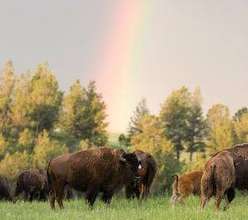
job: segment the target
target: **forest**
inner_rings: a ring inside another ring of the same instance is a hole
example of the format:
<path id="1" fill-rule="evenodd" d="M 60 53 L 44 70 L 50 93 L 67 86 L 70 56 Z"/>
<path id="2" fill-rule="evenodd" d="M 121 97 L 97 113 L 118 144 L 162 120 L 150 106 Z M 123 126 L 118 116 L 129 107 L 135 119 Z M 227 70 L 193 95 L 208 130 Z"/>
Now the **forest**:
<path id="1" fill-rule="evenodd" d="M 226 105 L 217 103 L 210 107 L 205 114 L 202 108 L 203 97 L 201 95 L 201 91 L 198 87 L 191 91 L 185 85 L 171 92 L 169 96 L 165 98 L 157 115 L 152 114 L 146 104 L 146 99 L 142 99 L 137 105 L 129 122 L 129 127 L 126 133 L 118 134 L 118 138 L 113 139 L 113 134 L 108 132 L 108 125 L 106 107 L 103 96 L 98 92 L 95 81 L 91 81 L 86 85 L 82 85 L 79 80 L 75 81 L 67 92 L 60 89 L 54 72 L 49 68 L 48 64 L 40 64 L 34 69 L 22 74 L 16 73 L 13 63 L 9 59 L 2 68 L 0 82 L 0 173 L 13 181 L 22 170 L 30 168 L 46 168 L 48 161 L 57 156 L 66 153 L 94 147 L 107 146 L 115 148 L 122 148 L 129 152 L 138 149 L 152 154 L 158 163 L 158 171 L 153 188 L 154 194 L 170 190 L 173 174 L 193 170 L 201 169 L 204 164 L 211 154 L 239 143 L 247 142 L 248 134 L 248 107 L 243 107 L 232 115 Z"/>

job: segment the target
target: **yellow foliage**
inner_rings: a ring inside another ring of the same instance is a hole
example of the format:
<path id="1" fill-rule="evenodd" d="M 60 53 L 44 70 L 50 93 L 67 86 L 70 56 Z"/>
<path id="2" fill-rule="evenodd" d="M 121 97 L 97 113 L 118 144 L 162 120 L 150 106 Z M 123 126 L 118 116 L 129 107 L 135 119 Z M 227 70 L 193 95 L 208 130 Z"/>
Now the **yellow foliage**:
<path id="1" fill-rule="evenodd" d="M 229 111 L 227 107 L 223 105 L 219 104 L 212 106 L 207 115 L 208 125 L 210 129 L 207 146 L 208 144 L 208 153 L 214 153 L 217 151 L 222 150 L 228 148 L 232 146 L 234 141 L 233 134 L 233 126 L 232 122 L 230 118 Z"/>
<path id="2" fill-rule="evenodd" d="M 30 148 L 31 148 L 33 141 L 33 136 L 31 132 L 30 133 L 29 129 L 25 128 L 27 129 L 23 129 L 25 130 L 21 132 L 19 136 L 18 143 L 21 147 L 22 149 L 31 150 Z"/>
<path id="3" fill-rule="evenodd" d="M 29 162 L 29 158 L 28 154 L 24 151 L 23 153 L 19 152 L 17 152 L 11 155 L 10 154 L 6 154 L 4 158 L 0 163 L 0 174 L 9 178 L 12 179 L 16 178 L 19 173 L 25 169 L 29 168 L 30 163 Z"/>
<path id="4" fill-rule="evenodd" d="M 136 134 L 132 137 L 131 142 L 133 150 L 142 150 L 151 154 L 162 153 L 170 152 L 172 150 L 172 146 L 171 142 L 167 140 L 163 134 L 163 130 L 161 126 L 157 117 L 149 115 L 144 115 L 144 116 L 141 120 L 140 124 L 140 128 L 142 132 Z"/>
<path id="5" fill-rule="evenodd" d="M 234 123 L 234 127 L 235 133 L 237 137 L 239 143 L 246 142 L 248 141 L 248 113 L 244 113 L 241 117 L 240 120 L 235 121 Z"/>
<path id="6" fill-rule="evenodd" d="M 36 143 L 35 148 L 34 146 L 33 165 L 34 167 L 43 168 L 45 168 L 50 160 L 55 157 L 62 154 L 67 152 L 67 149 L 65 145 L 61 145 L 55 141 L 50 139 L 47 131 L 45 129 L 38 137 Z"/>
<path id="7" fill-rule="evenodd" d="M 4 155 L 5 151 L 7 148 L 7 144 L 8 144 L 2 134 L 0 134 L 0 155 Z"/>
<path id="8" fill-rule="evenodd" d="M 185 167 L 185 171 L 190 171 L 203 170 L 203 169 L 205 165 L 205 164 L 209 158 L 208 157 L 207 158 L 205 154 L 201 153 L 196 153 L 196 155 L 195 159 L 191 162 L 188 163 Z"/>

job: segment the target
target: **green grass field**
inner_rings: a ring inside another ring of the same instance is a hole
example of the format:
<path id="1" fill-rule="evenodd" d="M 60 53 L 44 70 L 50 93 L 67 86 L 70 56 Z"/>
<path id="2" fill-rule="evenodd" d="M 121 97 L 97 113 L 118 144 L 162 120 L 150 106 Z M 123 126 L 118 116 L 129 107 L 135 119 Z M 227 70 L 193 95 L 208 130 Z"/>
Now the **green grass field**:
<path id="1" fill-rule="evenodd" d="M 203 212 L 199 208 L 199 199 L 194 197 L 189 198 L 184 206 L 180 205 L 176 207 L 171 207 L 168 196 L 167 198 L 158 197 L 156 198 L 151 198 L 144 202 L 140 203 L 136 200 L 132 201 L 128 201 L 124 199 L 114 199 L 109 207 L 105 206 L 102 202 L 96 202 L 95 206 L 92 210 L 88 208 L 84 201 L 85 200 L 78 200 L 67 202 L 65 202 L 65 210 L 60 210 L 58 209 L 54 211 L 50 209 L 48 202 L 35 202 L 31 203 L 27 202 L 17 202 L 15 205 L 8 202 L 0 202 L 0 220 L 11 219 L 26 219 L 24 220 L 45 219 L 71 220 L 78 219 L 98 219 L 109 220 L 114 219 L 118 220 L 135 219 L 140 220 L 147 219 L 151 220 L 152 219 L 184 220 L 189 219 L 193 220 L 198 219 L 209 219 L 207 220 L 220 219 L 226 220 L 241 219 L 243 220 L 248 218 L 248 197 L 242 196 L 238 196 L 233 202 L 230 208 L 226 211 L 222 211 L 216 212 L 214 209 L 214 201 L 210 202 L 207 208 Z"/>

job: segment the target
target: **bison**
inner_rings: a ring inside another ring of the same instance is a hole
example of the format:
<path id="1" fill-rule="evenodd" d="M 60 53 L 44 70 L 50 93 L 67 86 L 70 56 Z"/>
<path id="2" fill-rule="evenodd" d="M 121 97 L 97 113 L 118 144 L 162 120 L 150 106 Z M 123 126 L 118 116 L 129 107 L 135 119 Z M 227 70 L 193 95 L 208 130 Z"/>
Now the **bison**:
<path id="1" fill-rule="evenodd" d="M 15 198 L 19 196 L 19 194 L 24 193 L 24 199 L 30 201 L 34 199 L 41 200 L 46 200 L 48 193 L 48 186 L 46 172 L 42 170 L 36 169 L 29 169 L 31 170 L 26 170 L 21 173 L 20 174 L 17 179 L 15 194 Z"/>
<path id="2" fill-rule="evenodd" d="M 176 175 L 175 174 L 175 179 L 173 183 L 172 188 L 173 193 L 171 199 L 172 204 L 174 205 L 179 202 L 179 203 L 183 203 L 185 198 L 192 194 L 195 195 L 199 195 L 200 197 L 201 191 L 201 180 L 203 172 L 201 171 L 192 171 L 194 172 L 187 173 L 180 176 Z"/>
<path id="3" fill-rule="evenodd" d="M 235 183 L 235 187 L 239 189 L 240 190 L 248 190 L 248 148 L 248 143 L 242 143 L 244 144 L 240 144 L 233 146 L 234 147 L 226 150 L 230 152 L 231 152 L 234 162 L 236 179 Z"/>
<path id="4" fill-rule="evenodd" d="M 12 198 L 10 190 L 10 186 L 8 181 L 6 177 L 0 176 L 0 200 L 3 200 L 12 201 Z"/>
<path id="5" fill-rule="evenodd" d="M 113 149 L 105 147 L 100 147 L 102 148 L 84 150 L 77 152 L 63 155 L 51 160 L 48 165 L 47 172 L 49 187 L 49 196 L 51 208 L 54 209 L 56 200 L 60 208 L 63 208 L 64 187 L 67 185 L 78 191 L 85 192 L 85 197 L 88 204 L 92 207 L 99 193 L 102 193 L 102 200 L 106 203 L 110 203 L 114 193 L 135 179 L 138 181 L 138 169 L 142 168 L 137 156 L 133 153 L 127 153 L 120 149 Z"/>
<path id="6" fill-rule="evenodd" d="M 149 194 L 152 183 L 156 174 L 157 168 L 156 162 L 154 158 L 149 154 L 139 150 L 135 150 L 137 151 L 134 151 L 135 155 L 140 159 L 140 161 L 142 168 L 138 170 L 138 174 L 140 178 L 140 182 L 134 181 L 133 181 L 128 185 L 126 187 L 126 197 L 129 198 L 134 198 L 135 196 L 139 199 L 147 198 Z"/>
<path id="7" fill-rule="evenodd" d="M 219 209 L 222 198 L 225 196 L 226 200 L 226 204 L 224 209 L 226 209 L 235 196 L 235 189 L 234 191 L 235 183 L 235 172 L 234 161 L 232 155 L 229 151 L 221 151 L 208 160 L 205 166 L 201 181 L 201 207 L 204 208 L 207 202 L 212 196 L 216 196 L 216 209 Z"/>

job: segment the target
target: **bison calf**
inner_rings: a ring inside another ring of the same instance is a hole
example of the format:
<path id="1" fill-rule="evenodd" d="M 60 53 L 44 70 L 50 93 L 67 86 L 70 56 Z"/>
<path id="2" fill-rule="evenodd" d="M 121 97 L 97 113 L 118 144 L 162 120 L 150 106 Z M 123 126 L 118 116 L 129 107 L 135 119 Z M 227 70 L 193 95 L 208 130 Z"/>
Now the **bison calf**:
<path id="1" fill-rule="evenodd" d="M 172 186 L 173 193 L 171 199 L 172 204 L 174 204 L 174 205 L 179 202 L 182 203 L 183 203 L 184 199 L 190 195 L 192 194 L 195 195 L 199 195 L 200 197 L 201 189 L 201 180 L 203 172 L 201 171 L 194 171 L 189 173 L 181 175 L 182 176 L 175 175 L 175 179 Z"/>
<path id="2" fill-rule="evenodd" d="M 201 181 L 201 206 L 203 209 L 207 202 L 212 196 L 216 196 L 216 209 L 219 209 L 222 198 L 226 195 L 226 204 L 224 209 L 226 209 L 230 202 L 234 199 L 235 195 L 234 187 L 235 185 L 235 170 L 233 158 L 230 152 L 226 151 L 221 152 L 216 154 L 206 163 L 203 175 Z"/>

